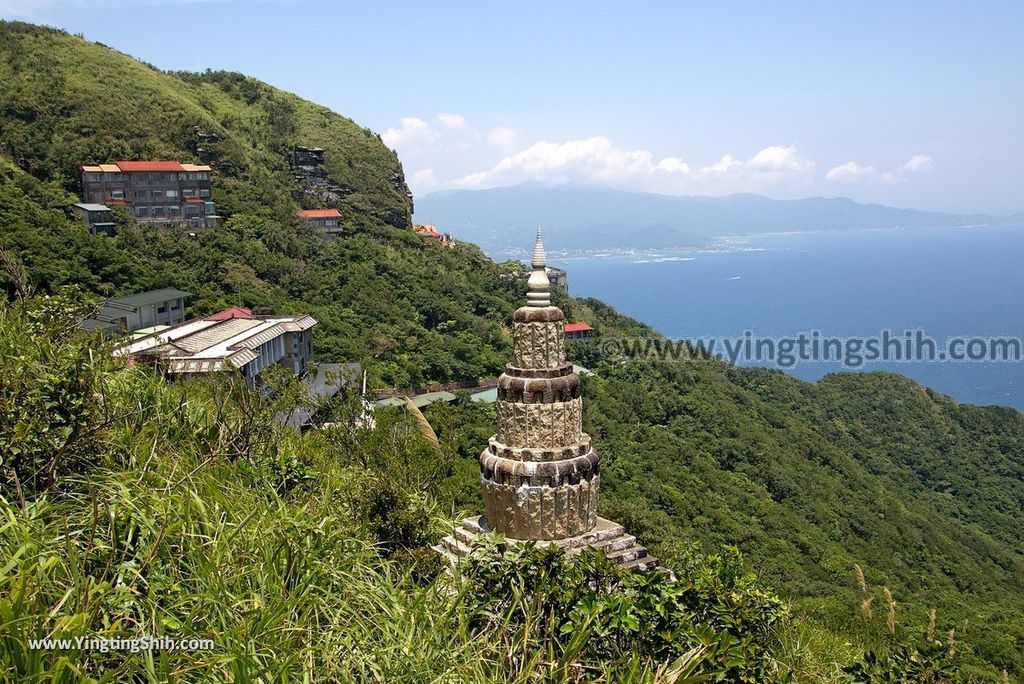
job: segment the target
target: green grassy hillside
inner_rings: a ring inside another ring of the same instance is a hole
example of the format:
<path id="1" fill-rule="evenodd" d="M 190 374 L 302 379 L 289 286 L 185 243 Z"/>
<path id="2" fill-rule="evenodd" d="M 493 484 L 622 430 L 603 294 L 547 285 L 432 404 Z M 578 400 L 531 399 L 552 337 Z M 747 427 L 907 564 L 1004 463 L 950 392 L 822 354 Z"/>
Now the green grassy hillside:
<path id="1" fill-rule="evenodd" d="M 249 397 L 206 385 L 164 387 L 140 369 L 100 368 L 98 384 L 60 402 L 104 349 L 50 330 L 24 335 L 41 317 L 16 301 L 20 268 L 40 295 L 80 288 L 76 301 L 171 285 L 196 293 L 190 312 L 200 314 L 235 304 L 314 314 L 316 354 L 324 361 L 362 360 L 380 386 L 494 375 L 510 357 L 510 316 L 525 290 L 471 244 L 443 251 L 399 226 L 408 209 L 400 164 L 376 138 L 346 119 L 243 76 L 168 74 L 62 32 L 0 22 L 0 280 L 6 289 L 0 361 L 0 514 L 0 641 L 14 628 L 114 634 L 130 625 L 179 631 L 192 620 L 230 645 L 199 665 L 178 657 L 148 666 L 134 659 L 102 659 L 123 677 L 159 680 L 161 673 L 187 672 L 186 679 L 297 678 L 309 663 L 332 663 L 325 677 L 400 681 L 537 681 L 543 666 L 530 658 L 559 658 L 561 632 L 540 638 L 514 616 L 541 617 L 551 604 L 518 586 L 502 586 L 530 606 L 449 603 L 422 566 L 426 546 L 463 510 L 480 510 L 475 458 L 494 428 L 493 406 L 434 406 L 427 414 L 442 438 L 442 455 L 426 450 L 395 417 L 381 417 L 381 431 L 339 429 L 300 437 L 279 432 Z M 753 647 L 777 675 L 791 666 L 798 681 L 849 681 L 839 673 L 866 649 L 913 664 L 902 645 L 924 634 L 933 607 L 940 636 L 954 627 L 961 681 L 1020 681 L 1024 673 L 1024 418 L 1013 410 L 960 406 L 896 375 L 843 373 L 811 385 L 774 372 L 711 362 L 635 363 L 580 344 L 572 353 L 598 374 L 586 380 L 587 424 L 603 457 L 603 513 L 619 519 L 694 584 L 686 590 L 739 597 L 715 619 L 745 621 L 730 611 L 761 605 L 766 592 L 727 561 L 695 565 L 692 542 L 715 554 L 723 544 L 740 547 L 762 582 L 793 603 L 793 618 L 765 628 Z M 93 236 L 69 215 L 78 163 L 137 156 L 195 159 L 194 126 L 218 135 L 214 197 L 230 217 L 223 227 L 198 233 L 140 228 L 122 216 L 116 237 Z M 671 611 L 639 589 L 609 622 L 589 625 L 621 650 L 577 653 L 597 681 L 651 681 L 657 661 L 634 680 L 621 668 L 631 648 L 669 658 L 705 642 L 691 629 L 671 638 L 629 628 L 637 614 L 687 615 L 686 624 L 703 625 L 692 594 L 671 598 Z M 324 146 L 332 179 L 347 187 L 344 238 L 325 242 L 296 219 L 288 152 L 296 144 Z M 653 335 L 652 331 L 596 301 L 558 296 L 570 318 L 588 320 L 601 335 Z M 48 680 L 58 661 L 29 653 L 17 639 L 0 642 L 1 666 Z M 538 578 L 548 571 L 541 561 L 503 559 L 483 575 Z M 449 680 L 450 654 L 481 654 Z M 98 656 L 70 661 L 95 678 Z M 546 596 L 578 596 L 559 583 Z M 111 396 L 96 415 L 89 397 Z M 885 589 L 895 598 L 891 631 Z M 918 678 L 855 681 L 951 681 Z"/>

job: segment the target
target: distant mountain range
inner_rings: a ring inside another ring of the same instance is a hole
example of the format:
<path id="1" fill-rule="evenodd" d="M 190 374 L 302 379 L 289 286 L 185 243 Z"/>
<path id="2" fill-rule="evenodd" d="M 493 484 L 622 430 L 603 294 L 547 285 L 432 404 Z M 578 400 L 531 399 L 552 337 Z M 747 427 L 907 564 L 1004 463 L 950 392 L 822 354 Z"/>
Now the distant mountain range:
<path id="1" fill-rule="evenodd" d="M 546 245 L 555 252 L 664 249 L 703 246 L 722 236 L 787 231 L 822 231 L 862 229 L 984 225 L 1011 221 L 1015 218 L 940 213 L 858 203 L 846 198 L 813 198 L 794 200 L 777 200 L 753 194 L 736 194 L 722 197 L 678 196 L 629 192 L 594 187 L 522 185 L 484 190 L 438 192 L 416 199 L 415 222 L 437 224 L 440 229 L 477 244 L 493 257 L 524 257 L 530 233 L 539 222 L 544 228 Z M 1024 216 L 1016 216 L 1018 222 L 1024 223 Z"/>

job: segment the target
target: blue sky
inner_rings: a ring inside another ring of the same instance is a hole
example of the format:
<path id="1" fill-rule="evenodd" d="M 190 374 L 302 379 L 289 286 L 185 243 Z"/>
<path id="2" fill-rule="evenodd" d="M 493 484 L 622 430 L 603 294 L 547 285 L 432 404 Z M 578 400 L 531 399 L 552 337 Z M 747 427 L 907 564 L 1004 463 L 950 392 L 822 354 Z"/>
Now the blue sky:
<path id="1" fill-rule="evenodd" d="M 571 182 L 676 194 L 721 194 L 748 190 L 782 198 L 823 195 L 928 209 L 1006 213 L 1024 211 L 1024 2 L 658 2 L 416 2 L 358 3 L 303 0 L 232 1 L 228 0 L 0 0 L 0 16 L 54 25 L 104 43 L 166 69 L 225 69 L 241 71 L 326 105 L 379 132 L 399 152 L 414 192 L 535 182 Z"/>

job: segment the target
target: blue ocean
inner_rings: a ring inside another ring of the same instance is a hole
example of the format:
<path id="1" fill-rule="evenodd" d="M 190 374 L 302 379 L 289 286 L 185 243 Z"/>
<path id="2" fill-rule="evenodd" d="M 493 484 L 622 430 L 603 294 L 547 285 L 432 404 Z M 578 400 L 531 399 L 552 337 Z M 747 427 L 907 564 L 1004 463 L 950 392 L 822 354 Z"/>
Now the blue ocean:
<path id="1" fill-rule="evenodd" d="M 936 341 L 941 352 L 951 340 L 1010 338 L 1024 342 L 1024 227 L 989 227 L 964 229 L 890 230 L 825 233 L 790 233 L 728 239 L 711 249 L 639 255 L 550 260 L 568 270 L 570 290 L 574 296 L 593 296 L 650 325 L 668 337 L 688 340 L 786 338 L 815 333 L 822 339 L 879 338 L 886 329 L 896 336 L 919 332 Z M 900 373 L 966 404 L 1007 405 L 1024 410 L 1024 361 L 874 361 L 852 368 L 847 361 L 800 361 L 782 370 L 812 382 L 831 372 L 885 370 Z M 779 366 L 776 362 L 742 358 L 738 363 Z"/>

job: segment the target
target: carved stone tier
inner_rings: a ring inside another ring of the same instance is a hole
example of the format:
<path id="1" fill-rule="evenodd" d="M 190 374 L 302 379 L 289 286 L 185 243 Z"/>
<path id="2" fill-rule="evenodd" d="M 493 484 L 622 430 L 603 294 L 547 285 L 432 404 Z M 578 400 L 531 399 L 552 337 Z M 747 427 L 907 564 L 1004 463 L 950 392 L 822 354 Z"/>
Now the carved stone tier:
<path id="1" fill-rule="evenodd" d="M 540 307 L 527 306 L 516 310 L 513 319 L 513 345 L 514 365 L 526 368 L 539 369 L 559 367 L 565 363 L 564 330 L 564 315 L 561 310 L 554 306 Z"/>
<path id="2" fill-rule="evenodd" d="M 578 398 L 565 402 L 556 402 L 548 404 L 526 404 L 517 402 L 497 401 L 498 429 L 497 438 L 501 443 L 515 447 L 556 448 L 571 445 L 580 442 L 581 436 L 582 400 Z"/>
<path id="3" fill-rule="evenodd" d="M 627 534 L 620 524 L 598 517 L 593 528 L 583 534 L 549 541 L 536 541 L 540 545 L 556 545 L 570 554 L 578 553 L 587 548 L 592 548 L 602 551 L 611 562 L 625 569 L 641 571 L 647 571 L 655 569 L 658 563 L 657 559 L 649 554 L 644 546 L 640 545 L 632 535 Z M 483 516 L 476 516 L 465 519 L 460 527 L 433 549 L 454 565 L 458 559 L 470 554 L 473 546 L 483 535 L 491 532 L 487 518 Z M 512 543 L 524 543 L 523 540 L 505 538 Z"/>

